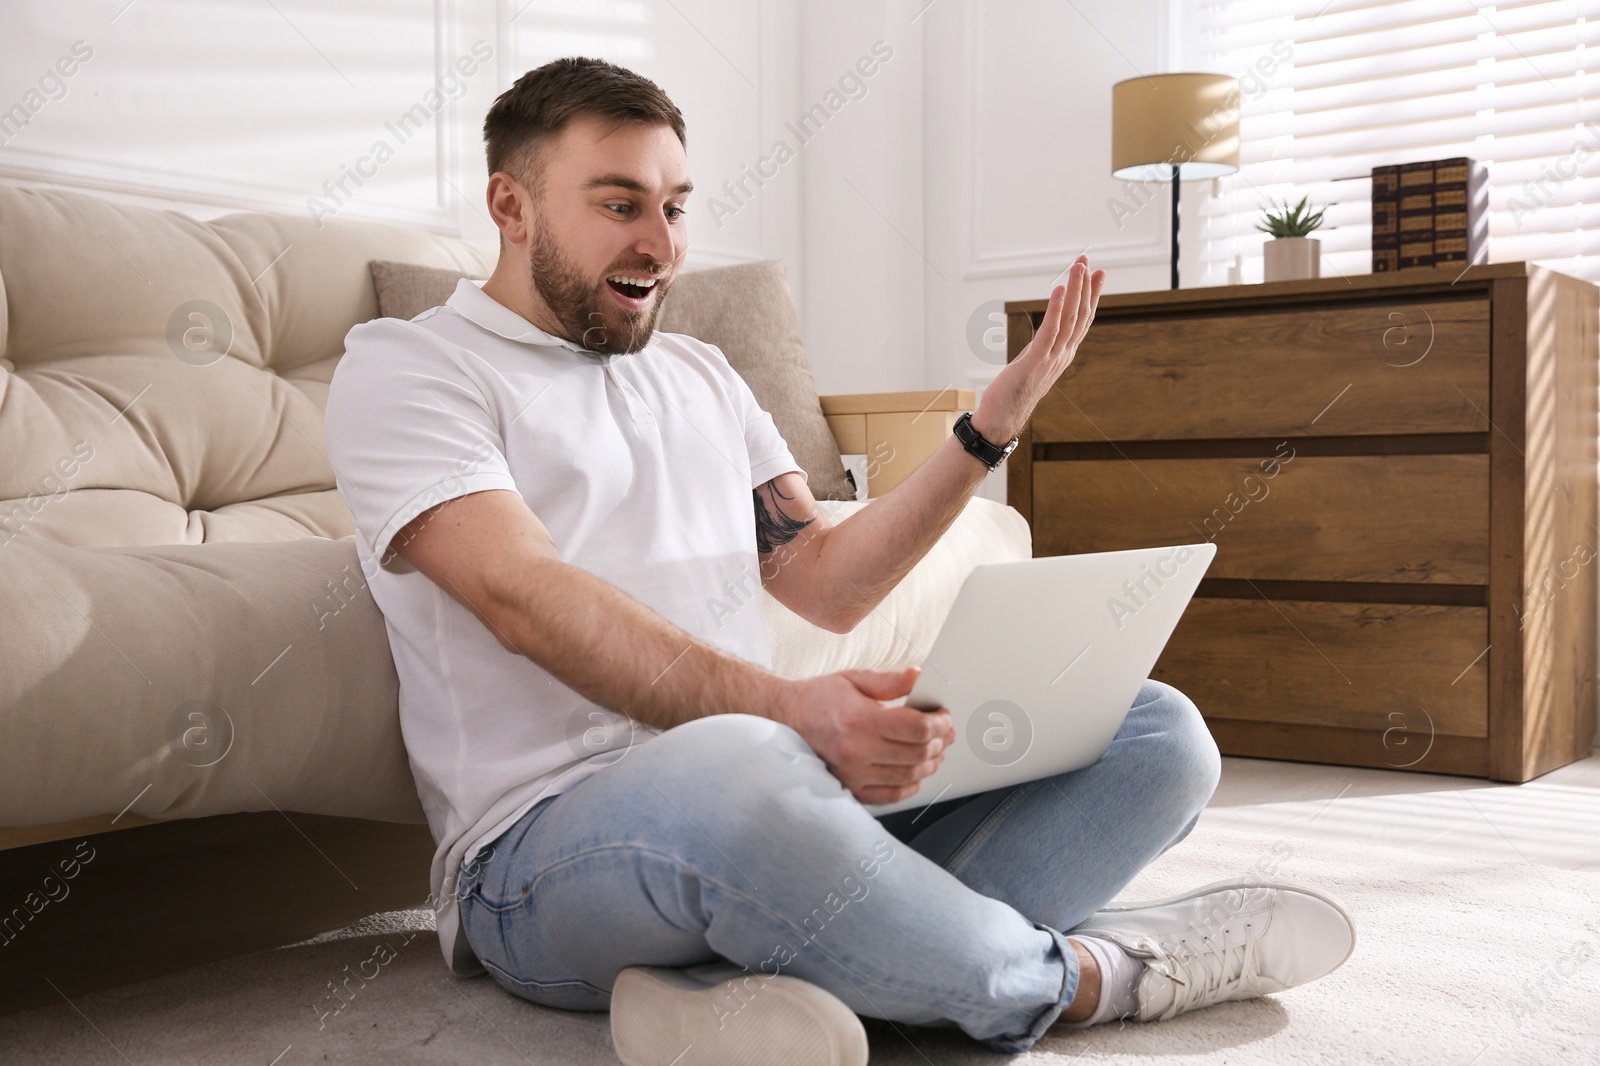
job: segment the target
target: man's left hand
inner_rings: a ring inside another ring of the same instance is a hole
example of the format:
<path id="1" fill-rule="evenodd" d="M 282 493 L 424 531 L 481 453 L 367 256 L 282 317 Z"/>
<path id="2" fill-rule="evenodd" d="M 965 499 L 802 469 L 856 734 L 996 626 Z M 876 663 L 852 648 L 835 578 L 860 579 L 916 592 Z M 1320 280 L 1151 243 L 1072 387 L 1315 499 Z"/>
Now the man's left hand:
<path id="1" fill-rule="evenodd" d="M 1104 270 L 1089 271 L 1088 256 L 1082 255 L 1071 266 L 1067 283 L 1054 288 L 1038 332 L 1018 356 L 1007 364 L 984 391 L 977 410 L 972 415 L 971 425 L 987 440 L 1001 446 L 1022 431 L 1034 409 L 1072 361 L 1093 320 L 1105 279 Z"/>

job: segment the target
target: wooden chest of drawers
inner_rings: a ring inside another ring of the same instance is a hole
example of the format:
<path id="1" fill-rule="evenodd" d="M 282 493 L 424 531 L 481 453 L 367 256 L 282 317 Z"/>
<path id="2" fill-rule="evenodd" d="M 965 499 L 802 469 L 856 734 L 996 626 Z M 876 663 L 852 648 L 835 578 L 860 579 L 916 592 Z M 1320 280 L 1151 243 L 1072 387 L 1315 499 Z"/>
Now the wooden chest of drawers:
<path id="1" fill-rule="evenodd" d="M 1036 556 L 1213 541 L 1217 556 L 1151 675 L 1179 687 L 1199 705 L 1224 753 L 1525 780 L 1590 754 L 1596 727 L 1597 373 L 1600 288 L 1529 264 L 1511 264 L 1107 297 L 1072 365 L 1037 410 L 1008 464 L 1008 500 L 1031 521 Z M 1007 303 L 1010 358 L 1026 345 L 1046 309 L 1043 300 Z"/>

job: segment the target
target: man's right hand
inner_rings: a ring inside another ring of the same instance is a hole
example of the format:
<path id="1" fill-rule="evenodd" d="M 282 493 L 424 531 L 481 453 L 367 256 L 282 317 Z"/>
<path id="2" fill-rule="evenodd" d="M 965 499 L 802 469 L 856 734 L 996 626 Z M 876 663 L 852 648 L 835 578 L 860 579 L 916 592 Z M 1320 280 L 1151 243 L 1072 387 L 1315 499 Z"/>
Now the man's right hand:
<path id="1" fill-rule="evenodd" d="M 910 667 L 900 671 L 852 669 L 794 682 L 780 719 L 797 731 L 859 802 L 867 805 L 894 803 L 917 794 L 921 781 L 940 767 L 945 749 L 956 740 L 948 708 L 925 712 L 904 705 L 888 706 L 881 702 L 909 694 L 920 668 Z"/>

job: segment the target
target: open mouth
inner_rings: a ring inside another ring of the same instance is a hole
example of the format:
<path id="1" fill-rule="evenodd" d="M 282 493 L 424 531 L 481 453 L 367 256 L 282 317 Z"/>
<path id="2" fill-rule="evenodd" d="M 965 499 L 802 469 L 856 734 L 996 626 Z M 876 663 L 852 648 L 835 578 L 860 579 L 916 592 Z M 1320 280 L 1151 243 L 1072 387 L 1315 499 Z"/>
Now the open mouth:
<path id="1" fill-rule="evenodd" d="M 614 274 L 606 279 L 608 287 L 631 305 L 641 306 L 647 303 L 658 282 L 657 278 L 628 274 Z"/>

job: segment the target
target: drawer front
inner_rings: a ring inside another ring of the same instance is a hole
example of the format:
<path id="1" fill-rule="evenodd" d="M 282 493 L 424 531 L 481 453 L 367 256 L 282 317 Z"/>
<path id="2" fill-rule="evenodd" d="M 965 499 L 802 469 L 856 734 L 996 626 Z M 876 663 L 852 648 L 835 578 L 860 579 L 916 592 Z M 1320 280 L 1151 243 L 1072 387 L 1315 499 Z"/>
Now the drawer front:
<path id="1" fill-rule="evenodd" d="M 1277 462 L 1236 458 L 1036 461 L 1033 465 L 1033 535 L 1036 555 L 1070 554 L 1213 541 L 1218 549 L 1206 577 L 1287 580 L 1485 584 L 1488 579 L 1488 456 L 1483 454 L 1343 456 L 1294 455 L 1291 444 L 1280 446 Z"/>
<path id="2" fill-rule="evenodd" d="M 1373 731 L 1374 761 L 1399 766 L 1421 756 L 1433 736 L 1487 737 L 1488 691 L 1488 609 L 1479 607 L 1376 604 L 1196 597 L 1176 627 L 1151 676 L 1173 685 L 1190 697 L 1208 718 L 1292 725 L 1340 727 Z"/>
<path id="3" fill-rule="evenodd" d="M 1031 422 L 1034 442 L 1227 438 L 1303 435 L 1372 435 L 1488 431 L 1489 304 L 1481 299 L 1204 316 L 1098 320 L 1067 370 L 1038 407 Z"/>

